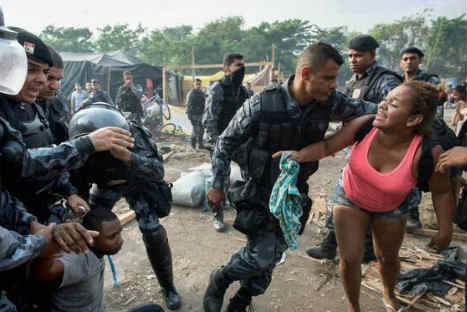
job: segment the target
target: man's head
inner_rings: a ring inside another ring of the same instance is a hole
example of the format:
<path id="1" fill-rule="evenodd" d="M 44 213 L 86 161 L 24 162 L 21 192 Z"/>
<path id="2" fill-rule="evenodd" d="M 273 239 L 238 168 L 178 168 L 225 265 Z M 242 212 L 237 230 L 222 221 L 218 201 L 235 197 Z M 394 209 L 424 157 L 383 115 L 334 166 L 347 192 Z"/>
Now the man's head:
<path id="1" fill-rule="evenodd" d="M 28 60 L 28 70 L 25 82 L 20 92 L 14 96 L 16 100 L 31 104 L 35 102 L 41 89 L 45 84 L 47 80 L 47 74 L 49 73 L 49 69 L 53 64 L 52 57 L 48 48 L 40 38 L 20 28 L 14 27 L 10 27 L 10 29 L 18 33 L 17 38 L 18 42 L 24 47 Z"/>
<path id="2" fill-rule="evenodd" d="M 92 83 L 90 82 L 86 82 L 85 87 L 85 88 L 87 92 L 91 92 L 92 90 Z"/>
<path id="3" fill-rule="evenodd" d="M 100 90 L 100 84 L 98 80 L 94 79 L 92 79 L 91 82 L 91 89 L 94 91 Z"/>
<path id="4" fill-rule="evenodd" d="M 356 37 L 352 39 L 349 43 L 348 59 L 350 68 L 353 73 L 359 74 L 363 74 L 375 61 L 375 53 L 376 49 L 379 45 L 376 40 L 372 37 L 367 35 L 362 35 Z"/>
<path id="5" fill-rule="evenodd" d="M 81 85 L 79 83 L 75 83 L 74 87 L 75 91 L 80 91 L 81 89 Z"/>
<path id="6" fill-rule="evenodd" d="M 414 74 L 418 71 L 419 67 L 419 66 L 422 62 L 424 55 L 424 53 L 419 49 L 415 47 L 411 47 L 406 49 L 401 52 L 401 57 L 400 66 L 404 73 L 410 74 Z"/>
<path id="7" fill-rule="evenodd" d="M 82 224 L 86 229 L 99 232 L 99 236 L 94 239 L 94 245 L 92 249 L 95 252 L 100 255 L 112 255 L 119 252 L 123 244 L 123 239 L 121 236 L 122 226 L 117 216 L 109 209 L 99 207 L 91 210 L 83 219 Z"/>
<path id="8" fill-rule="evenodd" d="M 466 101 L 466 86 L 462 84 L 459 84 L 456 88 L 454 88 L 453 97 L 456 101 L 463 100 L 461 101 Z"/>
<path id="9" fill-rule="evenodd" d="M 230 74 L 242 68 L 243 67 L 244 69 L 244 60 L 243 55 L 237 53 L 233 53 L 231 54 L 227 54 L 224 58 L 224 71 L 226 74 Z"/>
<path id="10" fill-rule="evenodd" d="M 300 56 L 297 63 L 294 85 L 296 84 L 297 88 L 293 87 L 295 92 L 300 94 L 293 94 L 298 98 L 322 100 L 326 100 L 331 94 L 337 86 L 336 80 L 338 75 L 339 68 L 343 63 L 343 58 L 335 48 L 328 44 L 320 42 L 313 44 L 306 48 L 304 52 Z"/>
<path id="11" fill-rule="evenodd" d="M 199 90 L 200 89 L 201 89 L 202 82 L 201 79 L 197 78 L 196 77 L 194 84 L 194 88 Z"/>
<path id="12" fill-rule="evenodd" d="M 123 81 L 126 86 L 131 86 L 133 83 L 133 75 L 128 71 L 124 71 L 123 74 Z"/>
<path id="13" fill-rule="evenodd" d="M 64 70 L 64 66 L 62 58 L 56 50 L 50 46 L 48 46 L 51 56 L 52 56 L 53 64 L 49 71 L 46 84 L 42 88 L 40 91 L 39 98 L 46 100 L 56 95 L 59 90 L 61 85 L 61 81 L 63 77 Z"/>
<path id="14" fill-rule="evenodd" d="M 252 86 L 250 82 L 248 82 L 247 81 L 246 86 L 248 90 L 252 90 Z"/>

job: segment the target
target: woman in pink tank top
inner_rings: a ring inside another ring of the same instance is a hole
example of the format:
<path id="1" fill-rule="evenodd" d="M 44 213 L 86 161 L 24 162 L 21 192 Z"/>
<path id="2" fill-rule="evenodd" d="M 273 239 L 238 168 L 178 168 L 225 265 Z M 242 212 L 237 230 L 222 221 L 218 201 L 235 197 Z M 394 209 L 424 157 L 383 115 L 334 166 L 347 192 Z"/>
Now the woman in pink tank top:
<path id="1" fill-rule="evenodd" d="M 370 223 L 373 232 L 375 253 L 378 259 L 379 268 L 384 288 L 383 300 L 387 312 L 396 311 L 399 304 L 395 298 L 394 289 L 400 266 L 398 254 L 403 240 L 408 213 L 405 200 L 411 189 L 417 184 L 419 163 L 422 153 L 422 137 L 431 134 L 431 125 L 436 111 L 437 99 L 437 90 L 427 83 L 416 81 L 408 81 L 390 92 L 385 100 L 379 104 L 376 116 L 364 116 L 351 121 L 340 131 L 326 140 L 306 147 L 299 151 L 292 151 L 289 158 L 302 162 L 315 161 L 333 154 L 349 145 L 353 145 L 350 159 L 337 186 L 339 195 L 334 202 L 333 212 L 340 257 L 340 272 L 348 302 L 348 311 L 360 311 L 359 296 L 361 277 L 361 263 L 363 256 L 365 234 Z M 429 182 L 430 190 L 440 229 L 429 244 L 441 250 L 446 248 L 451 241 L 454 206 L 449 173 L 433 172 Z M 359 143 L 354 141 L 357 132 L 374 117 L 372 128 Z M 441 151 L 437 145 L 432 151 L 435 163 Z M 272 157 L 278 157 L 284 152 L 278 152 Z"/>

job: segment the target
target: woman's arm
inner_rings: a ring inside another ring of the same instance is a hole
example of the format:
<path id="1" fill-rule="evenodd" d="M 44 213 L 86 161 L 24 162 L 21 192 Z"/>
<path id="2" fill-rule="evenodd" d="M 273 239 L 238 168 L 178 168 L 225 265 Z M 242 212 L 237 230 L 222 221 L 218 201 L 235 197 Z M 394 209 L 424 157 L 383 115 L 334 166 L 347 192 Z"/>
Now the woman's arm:
<path id="1" fill-rule="evenodd" d="M 289 159 L 298 161 L 299 162 L 307 162 L 316 161 L 333 154 L 354 143 L 356 134 L 361 127 L 372 118 L 374 118 L 374 115 L 366 115 L 354 119 L 350 121 L 336 133 L 324 140 L 307 146 L 298 151 L 280 151 L 275 153 L 272 157 L 275 158 L 279 157 L 286 152 L 290 152 Z"/>
<path id="2" fill-rule="evenodd" d="M 439 227 L 439 231 L 432 239 L 429 245 L 436 248 L 440 251 L 448 247 L 451 241 L 453 228 L 452 226 L 455 208 L 455 201 L 453 196 L 451 180 L 450 181 L 449 171 L 442 172 L 438 171 L 435 171 L 430 179 L 429 184 L 432 197 L 433 206 L 436 213 Z M 436 163 L 437 162 L 442 151 L 439 147 L 433 150 L 433 157 Z"/>

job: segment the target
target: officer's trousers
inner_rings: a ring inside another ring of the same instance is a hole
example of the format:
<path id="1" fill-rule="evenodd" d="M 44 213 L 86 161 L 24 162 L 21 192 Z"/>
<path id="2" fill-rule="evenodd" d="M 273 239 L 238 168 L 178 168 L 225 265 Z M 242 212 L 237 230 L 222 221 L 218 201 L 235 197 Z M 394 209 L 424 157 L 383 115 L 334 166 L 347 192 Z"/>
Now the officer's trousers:
<path id="1" fill-rule="evenodd" d="M 230 281 L 240 281 L 241 287 L 251 296 L 257 296 L 263 294 L 270 285 L 272 274 L 277 262 L 279 262 L 283 253 L 287 249 L 287 245 L 281 234 L 262 230 L 247 236 L 247 244 L 232 256 L 229 262 L 222 268 L 222 272 Z"/>

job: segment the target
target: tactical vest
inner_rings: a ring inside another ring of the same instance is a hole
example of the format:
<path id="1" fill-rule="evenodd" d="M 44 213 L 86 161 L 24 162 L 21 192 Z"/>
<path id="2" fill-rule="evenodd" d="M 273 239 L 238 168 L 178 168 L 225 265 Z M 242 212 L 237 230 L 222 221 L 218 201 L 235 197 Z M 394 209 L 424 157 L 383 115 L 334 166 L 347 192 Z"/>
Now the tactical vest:
<path id="1" fill-rule="evenodd" d="M 194 115 L 201 115 L 204 113 L 205 103 L 205 96 L 202 90 L 193 89 L 190 96 L 191 98 L 191 113 Z"/>
<path id="2" fill-rule="evenodd" d="M 422 74 L 416 76 L 415 79 L 415 80 L 429 82 L 430 79 L 434 77 L 440 78 L 439 77 L 439 76 L 435 74 L 431 74 L 424 72 L 420 73 Z"/>
<path id="3" fill-rule="evenodd" d="M 375 99 L 368 98 L 368 94 L 380 77 L 385 74 L 391 74 L 399 78 L 402 82 L 402 78 L 398 74 L 383 67 L 377 66 L 375 71 L 370 75 L 368 75 L 362 79 L 359 80 L 349 81 L 346 85 L 344 89 L 344 93 L 348 96 L 356 99 L 360 99 L 376 103 L 378 101 Z"/>
<path id="4" fill-rule="evenodd" d="M 32 121 L 22 123 L 24 127 L 22 134 L 25 143 L 28 148 L 32 148 L 45 147 L 50 145 L 54 143 L 54 139 L 53 135 L 50 130 L 49 124 L 45 117 L 43 112 L 41 108 L 36 104 L 32 104 L 36 112 L 35 117 Z"/>
<path id="5" fill-rule="evenodd" d="M 302 113 L 294 117 L 287 109 L 287 104 L 285 91 L 280 87 L 278 88 L 272 87 L 261 93 L 261 113 L 256 136 L 251 139 L 253 148 L 251 150 L 248 161 L 248 170 L 249 176 L 268 189 L 271 190 L 280 173 L 279 163 L 281 159 L 272 159 L 271 155 L 276 152 L 282 150 L 298 150 L 310 144 L 322 141 L 329 124 L 330 106 L 323 103 L 314 103 L 302 108 Z M 318 161 L 300 164 L 300 170 L 297 185 L 301 192 L 307 193 L 308 188 L 306 182 L 309 176 L 315 172 L 318 168 Z"/>
<path id="6" fill-rule="evenodd" d="M 237 91 L 232 84 L 225 85 L 223 82 L 220 82 L 220 86 L 222 87 L 223 91 L 223 100 L 220 104 L 221 108 L 219 113 L 217 125 L 217 129 L 219 133 L 223 132 L 237 111 L 248 97 L 246 93 L 244 87 L 240 86 Z"/>

